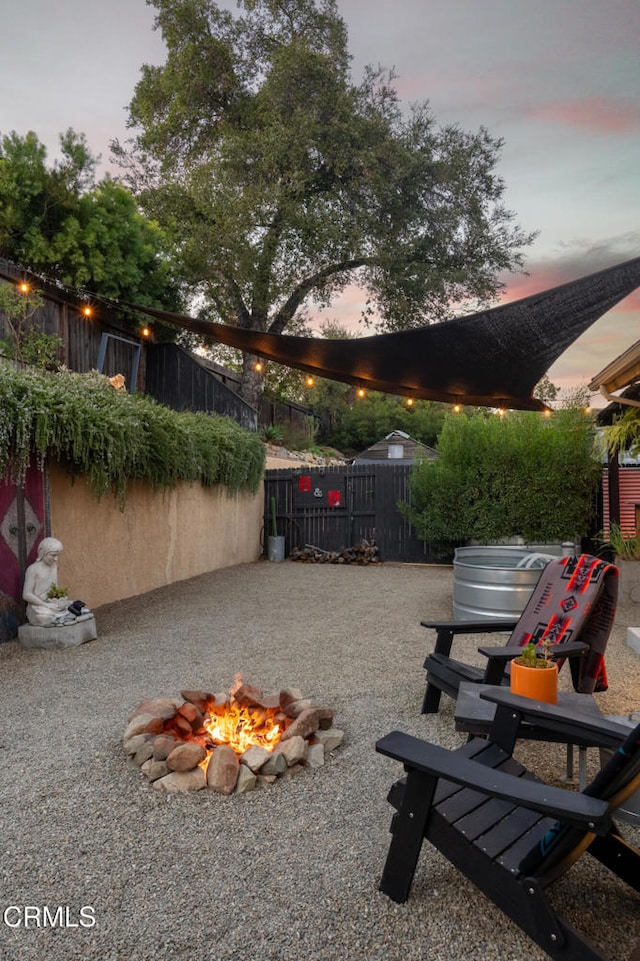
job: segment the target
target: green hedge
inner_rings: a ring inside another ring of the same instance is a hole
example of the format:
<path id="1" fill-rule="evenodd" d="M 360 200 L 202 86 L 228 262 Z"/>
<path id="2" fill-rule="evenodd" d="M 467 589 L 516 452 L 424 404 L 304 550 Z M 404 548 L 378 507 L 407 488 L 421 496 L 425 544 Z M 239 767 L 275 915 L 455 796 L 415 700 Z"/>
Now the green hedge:
<path id="1" fill-rule="evenodd" d="M 232 491 L 245 490 L 256 494 L 263 477 L 265 450 L 258 436 L 242 428 L 230 419 L 204 413 L 177 412 L 158 404 L 148 397 L 115 390 L 107 378 L 99 374 L 52 373 L 29 369 L 19 369 L 0 365 L 0 478 L 8 473 L 16 483 L 22 480 L 31 457 L 35 455 L 41 465 L 48 456 L 68 464 L 72 471 L 85 475 L 97 498 L 111 489 L 123 503 L 129 480 L 142 479 L 156 487 L 173 486 L 179 481 L 200 482 L 207 486 L 223 485 Z"/>
<path id="2" fill-rule="evenodd" d="M 438 443 L 439 459 L 433 462 L 424 461 L 413 468 L 410 482 L 412 506 L 403 505 L 402 510 L 416 528 L 419 535 L 433 545 L 459 544 L 471 539 L 486 543 L 521 534 L 530 543 L 562 540 L 587 533 L 594 504 L 593 495 L 602 469 L 595 452 L 591 418 L 579 410 L 560 410 L 548 420 L 535 413 L 511 412 L 502 419 L 490 414 L 452 415 L 447 417 Z"/>

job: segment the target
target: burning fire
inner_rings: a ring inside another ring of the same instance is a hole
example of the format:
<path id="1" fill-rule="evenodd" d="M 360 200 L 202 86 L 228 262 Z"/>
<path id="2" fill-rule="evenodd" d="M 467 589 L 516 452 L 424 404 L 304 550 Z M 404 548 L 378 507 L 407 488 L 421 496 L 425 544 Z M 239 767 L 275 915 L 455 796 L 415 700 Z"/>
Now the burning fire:
<path id="1" fill-rule="evenodd" d="M 272 751 L 284 733 L 288 720 L 282 712 L 278 699 L 263 698 L 261 692 L 243 683 L 241 675 L 236 675 L 235 683 L 225 698 L 210 698 L 203 707 L 200 730 L 182 734 L 183 739 L 197 741 L 207 750 L 208 756 L 200 765 L 206 770 L 211 750 L 225 743 L 239 755 L 255 745 Z"/>
<path id="2" fill-rule="evenodd" d="M 203 725 L 215 745 L 228 744 L 239 756 L 250 747 L 256 745 L 272 750 L 281 738 L 282 731 L 279 723 L 274 722 L 275 711 L 263 708 L 240 706 L 231 698 L 229 705 L 214 706 L 210 708 L 205 717 Z"/>

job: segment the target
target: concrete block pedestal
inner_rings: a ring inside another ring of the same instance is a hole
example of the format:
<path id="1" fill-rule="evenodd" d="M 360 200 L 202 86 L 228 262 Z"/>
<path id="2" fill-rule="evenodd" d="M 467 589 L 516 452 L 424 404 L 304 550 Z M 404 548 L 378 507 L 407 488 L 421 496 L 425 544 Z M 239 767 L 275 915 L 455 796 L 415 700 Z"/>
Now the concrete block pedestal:
<path id="1" fill-rule="evenodd" d="M 74 623 L 64 626 L 42 627 L 25 624 L 18 627 L 18 638 L 21 645 L 26 648 L 38 648 L 52 650 L 74 647 L 97 638 L 95 618 L 91 613 L 78 617 Z"/>
<path id="2" fill-rule="evenodd" d="M 629 627 L 627 630 L 627 645 L 640 655 L 640 628 L 636 627 Z"/>

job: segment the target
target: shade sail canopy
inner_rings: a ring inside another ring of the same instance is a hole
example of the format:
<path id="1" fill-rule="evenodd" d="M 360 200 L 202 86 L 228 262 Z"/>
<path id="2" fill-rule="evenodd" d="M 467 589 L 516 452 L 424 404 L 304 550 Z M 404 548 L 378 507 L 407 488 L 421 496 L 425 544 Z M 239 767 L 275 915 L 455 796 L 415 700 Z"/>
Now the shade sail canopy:
<path id="1" fill-rule="evenodd" d="M 640 285 L 640 257 L 500 307 L 417 329 L 353 339 L 333 340 L 280 335 L 217 324 L 149 307 L 130 306 L 157 319 L 275 362 L 319 376 L 383 392 L 442 402 L 543 411 L 545 405 L 531 395 L 537 383 L 558 357 L 599 318 Z"/>

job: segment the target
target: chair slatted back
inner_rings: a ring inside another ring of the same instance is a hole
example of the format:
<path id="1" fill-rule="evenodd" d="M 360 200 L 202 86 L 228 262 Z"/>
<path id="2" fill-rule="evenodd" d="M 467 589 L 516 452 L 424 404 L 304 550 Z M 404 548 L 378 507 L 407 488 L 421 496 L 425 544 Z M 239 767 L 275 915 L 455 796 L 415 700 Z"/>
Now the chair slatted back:
<path id="1" fill-rule="evenodd" d="M 618 591 L 618 570 L 614 565 L 588 554 L 553 559 L 545 568 L 509 640 L 509 646 L 524 646 L 530 643 L 538 645 L 548 640 L 552 645 L 580 640 L 588 644 L 588 653 L 581 659 L 577 689 L 581 694 L 607 690 L 608 685 L 604 660 L 605 648 L 615 619 Z"/>

